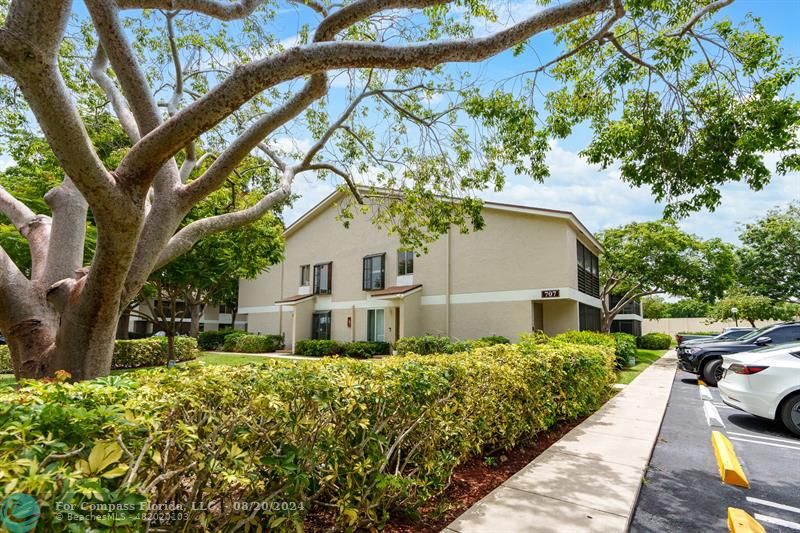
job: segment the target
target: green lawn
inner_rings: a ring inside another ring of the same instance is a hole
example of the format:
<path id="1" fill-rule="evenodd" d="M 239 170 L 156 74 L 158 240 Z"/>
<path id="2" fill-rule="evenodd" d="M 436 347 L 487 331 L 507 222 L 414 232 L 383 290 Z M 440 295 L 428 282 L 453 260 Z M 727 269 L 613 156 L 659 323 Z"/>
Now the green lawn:
<path id="1" fill-rule="evenodd" d="M 13 385 L 16 382 L 13 374 L 0 374 L 0 388 L 7 386 Z"/>
<path id="2" fill-rule="evenodd" d="M 665 354 L 667 350 L 653 350 L 637 349 L 637 364 L 632 367 L 620 370 L 617 372 L 618 376 L 617 382 L 623 384 L 628 384 L 651 364 Z"/>
<path id="3" fill-rule="evenodd" d="M 222 354 L 210 352 L 202 352 L 202 353 L 198 360 L 208 364 L 236 366 L 252 363 L 261 363 L 269 360 L 270 358 L 245 354 L 235 355 Z"/>

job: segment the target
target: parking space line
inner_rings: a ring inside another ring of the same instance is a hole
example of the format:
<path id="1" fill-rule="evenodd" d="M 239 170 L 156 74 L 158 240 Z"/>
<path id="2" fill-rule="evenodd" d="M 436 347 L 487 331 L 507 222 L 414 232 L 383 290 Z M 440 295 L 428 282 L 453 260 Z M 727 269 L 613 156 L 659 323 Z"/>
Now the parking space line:
<path id="1" fill-rule="evenodd" d="M 774 441 L 788 444 L 796 446 L 800 446 L 800 441 L 796 440 L 778 438 L 774 437 L 767 437 L 759 435 L 729 431 L 728 434 L 731 435 L 735 435 L 743 437 L 754 438 Z"/>
<path id="2" fill-rule="evenodd" d="M 724 424 L 718 411 L 711 401 L 705 400 L 703 403 L 704 408 L 704 412 L 707 422 L 710 427 L 720 427 L 725 428 L 725 424 Z"/>
<path id="3" fill-rule="evenodd" d="M 781 444 L 769 442 L 761 441 L 750 439 L 746 439 L 738 437 L 730 437 L 730 440 L 753 443 L 763 445 L 777 447 L 785 448 L 800 451 L 800 446 L 792 446 Z"/>
<path id="4" fill-rule="evenodd" d="M 766 500 L 750 497 L 745 498 L 748 502 L 762 505 L 782 510 L 800 514 L 800 508 L 794 507 L 787 505 L 777 503 Z"/>
<path id="5" fill-rule="evenodd" d="M 715 407 L 720 408 L 736 410 L 738 411 L 739 410 L 735 408 L 724 404 L 713 403 Z"/>
<path id="6" fill-rule="evenodd" d="M 793 522 L 774 517 L 763 515 L 756 513 L 753 517 L 760 522 L 763 522 L 795 530 L 800 530 L 800 523 Z"/>

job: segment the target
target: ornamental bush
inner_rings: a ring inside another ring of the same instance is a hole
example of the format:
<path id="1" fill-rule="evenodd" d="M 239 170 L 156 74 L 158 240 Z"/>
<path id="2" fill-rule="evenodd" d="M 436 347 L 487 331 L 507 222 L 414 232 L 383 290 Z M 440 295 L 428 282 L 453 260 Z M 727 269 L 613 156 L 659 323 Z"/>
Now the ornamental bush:
<path id="1" fill-rule="evenodd" d="M 9 374 L 13 373 L 13 367 L 10 354 L 10 351 L 7 345 L 0 345 L 0 373 L 5 374 Z"/>
<path id="2" fill-rule="evenodd" d="M 247 332 L 240 330 L 228 328 L 229 329 L 212 330 L 200 332 L 198 336 L 198 345 L 201 350 L 218 350 L 224 346 L 224 342 L 227 337 L 232 334 L 247 334 Z"/>
<path id="3" fill-rule="evenodd" d="M 651 349 L 656 350 L 669 349 L 672 341 L 670 335 L 662 333 L 649 333 L 638 338 L 638 347 L 644 349 Z"/>
<path id="4" fill-rule="evenodd" d="M 342 346 L 342 355 L 349 357 L 361 359 L 365 359 L 373 357 L 377 355 L 391 355 L 391 344 L 387 342 L 369 341 L 355 341 L 357 342 L 345 343 Z"/>
<path id="5" fill-rule="evenodd" d="M 33 495 L 41 505 L 40 527 L 45 531 L 143 531 L 139 509 L 148 502 L 151 508 L 182 506 L 189 511 L 174 514 L 179 523 L 151 523 L 149 529 L 215 531 L 247 530 L 300 531 L 308 509 L 328 509 L 336 530 L 380 529 L 392 514 L 411 512 L 446 489 L 455 466 L 491 450 L 508 449 L 562 421 L 591 413 L 606 399 L 614 376 L 614 355 L 606 346 L 562 345 L 500 345 L 466 354 L 394 357 L 369 362 L 343 359 L 299 363 L 273 360 L 237 367 L 192 363 L 172 368 L 148 369 L 77 384 L 27 381 L 18 391 L 0 391 L 0 487 Z M 117 506 L 116 520 L 97 519 L 105 513 L 87 514 L 87 508 Z M 87 521 L 66 523 L 65 504 Z M 257 508 L 242 507 L 240 502 L 265 502 Z"/>
<path id="6" fill-rule="evenodd" d="M 128 340 L 116 340 L 112 362 L 112 369 L 123 369 L 164 365 L 169 361 L 168 337 L 151 337 L 146 339 Z M 178 361 L 184 361 L 196 359 L 199 354 L 198 345 L 195 338 L 177 335 L 174 339 L 174 358 Z"/>
<path id="7" fill-rule="evenodd" d="M 294 347 L 294 354 L 303 356 L 318 357 L 332 356 L 341 354 L 343 350 L 342 344 L 334 340 L 316 339 L 311 340 L 301 340 L 297 341 Z"/>
<path id="8" fill-rule="evenodd" d="M 430 335 L 413 337 L 404 337 L 398 340 L 395 344 L 395 349 L 398 355 L 413 354 L 422 355 L 450 353 L 470 352 L 477 348 L 489 347 L 498 344 L 510 344 L 510 340 L 506 337 L 495 335 L 482 337 L 478 339 L 456 341 L 452 341 L 446 337 Z"/>
<path id="9" fill-rule="evenodd" d="M 614 337 L 616 343 L 615 352 L 618 367 L 627 366 L 630 358 L 635 358 L 637 354 L 637 344 L 636 337 L 630 334 L 618 332 L 610 334 Z"/>
<path id="10" fill-rule="evenodd" d="M 226 342 L 226 351 L 245 353 L 265 353 L 274 352 L 284 347 L 284 340 L 282 335 L 241 335 L 237 334 L 232 337 L 231 343 Z"/>
<path id="11" fill-rule="evenodd" d="M 232 330 L 225 333 L 223 344 L 223 350 L 226 351 L 231 352 L 235 351 L 237 339 L 242 336 L 248 335 L 248 333 L 244 331 L 240 330 Z"/>

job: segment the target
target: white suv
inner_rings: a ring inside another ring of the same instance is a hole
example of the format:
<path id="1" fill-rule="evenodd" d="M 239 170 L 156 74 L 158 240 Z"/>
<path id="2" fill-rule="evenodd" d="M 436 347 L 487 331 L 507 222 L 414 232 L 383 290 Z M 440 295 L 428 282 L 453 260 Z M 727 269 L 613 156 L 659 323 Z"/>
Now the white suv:
<path id="1" fill-rule="evenodd" d="M 763 418 L 781 421 L 792 432 L 800 437 L 800 343 L 789 343 L 733 354 L 723 355 L 723 376 L 718 385 L 723 401 L 733 407 Z"/>

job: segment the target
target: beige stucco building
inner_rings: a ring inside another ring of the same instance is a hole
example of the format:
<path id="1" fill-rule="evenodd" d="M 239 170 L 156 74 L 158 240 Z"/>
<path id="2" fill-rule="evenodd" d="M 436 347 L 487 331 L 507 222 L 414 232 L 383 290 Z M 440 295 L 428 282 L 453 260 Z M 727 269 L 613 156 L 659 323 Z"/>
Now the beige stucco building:
<path id="1" fill-rule="evenodd" d="M 365 340 L 393 341 L 401 337 L 425 334 L 445 335 L 458 340 L 496 334 L 518 339 L 520 333 L 540 330 L 552 335 L 571 329 L 599 329 L 600 307 L 597 257 L 602 251 L 598 241 L 571 212 L 486 202 L 484 208 L 485 229 L 465 235 L 456 230 L 442 236 L 421 256 L 399 250 L 399 240 L 371 223 L 368 216 L 357 214 L 346 229 L 336 217 L 344 196 L 338 192 L 332 194 L 286 229 L 285 260 L 254 280 L 240 281 L 239 312 L 248 316 L 248 330 L 264 334 L 283 333 L 290 349 L 298 339 L 329 338 L 342 341 Z"/>

